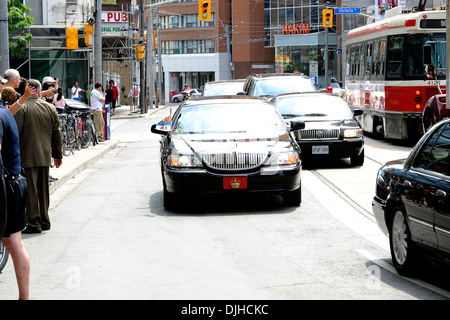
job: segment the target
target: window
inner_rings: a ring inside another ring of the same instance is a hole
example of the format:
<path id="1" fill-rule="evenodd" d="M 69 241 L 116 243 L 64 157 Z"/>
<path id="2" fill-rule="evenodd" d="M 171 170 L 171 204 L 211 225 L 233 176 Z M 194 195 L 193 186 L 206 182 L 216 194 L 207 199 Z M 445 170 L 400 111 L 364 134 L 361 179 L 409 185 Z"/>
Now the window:
<path id="1" fill-rule="evenodd" d="M 450 126 L 446 124 L 446 126 L 442 131 L 433 148 L 429 156 L 428 161 L 426 168 L 428 170 L 449 176 L 450 176 L 449 160 L 450 160 L 449 156 L 450 150 Z"/>
<path id="2" fill-rule="evenodd" d="M 185 15 L 186 21 L 186 27 L 189 28 L 193 28 L 199 26 L 197 25 L 198 21 L 198 15 L 195 14 Z"/>
<path id="3" fill-rule="evenodd" d="M 176 41 L 162 41 L 162 50 L 163 54 L 185 54 L 206 53 L 215 53 L 215 40 L 178 40 Z"/>
<path id="4" fill-rule="evenodd" d="M 401 78 L 402 72 L 403 48 L 404 41 L 403 37 L 393 37 L 388 40 L 387 65 L 387 72 L 388 78 Z"/>
<path id="5" fill-rule="evenodd" d="M 418 154 L 414 162 L 413 167 L 428 170 L 442 174 L 449 175 L 450 177 L 450 170 L 449 168 L 450 164 L 449 160 L 450 146 L 450 125 L 446 124 L 443 130 L 438 130 L 433 134 L 429 140 Z"/>

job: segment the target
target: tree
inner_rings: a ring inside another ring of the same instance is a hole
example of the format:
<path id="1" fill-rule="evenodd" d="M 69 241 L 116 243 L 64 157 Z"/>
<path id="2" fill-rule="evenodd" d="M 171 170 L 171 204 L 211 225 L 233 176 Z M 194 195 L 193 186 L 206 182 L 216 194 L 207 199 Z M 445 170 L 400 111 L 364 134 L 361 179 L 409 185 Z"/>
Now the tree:
<path id="1" fill-rule="evenodd" d="M 21 0 L 8 0 L 8 19 L 9 41 L 9 47 L 11 55 L 16 55 L 20 53 L 26 49 L 29 42 L 33 39 L 33 34 L 26 32 L 27 28 L 34 22 L 34 18 L 26 14 L 30 13 L 31 9 L 23 4 Z M 12 32 L 17 35 L 13 36 L 11 30 Z"/>

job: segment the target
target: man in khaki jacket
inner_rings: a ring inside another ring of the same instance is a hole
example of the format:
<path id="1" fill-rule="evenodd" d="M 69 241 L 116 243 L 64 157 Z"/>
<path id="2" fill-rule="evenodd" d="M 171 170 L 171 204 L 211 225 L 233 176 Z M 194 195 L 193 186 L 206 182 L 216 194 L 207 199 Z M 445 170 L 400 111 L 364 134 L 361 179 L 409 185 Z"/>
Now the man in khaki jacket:
<path id="1" fill-rule="evenodd" d="M 57 169 L 62 163 L 62 142 L 59 124 L 58 115 L 55 106 L 44 101 L 40 97 L 42 88 L 40 82 L 36 80 L 28 80 L 28 84 L 36 89 L 36 93 L 29 98 L 22 108 L 18 111 L 14 117 L 17 123 L 19 131 L 20 142 L 21 164 L 25 171 L 24 175 L 27 180 L 28 188 L 28 192 L 26 208 L 28 224 L 27 229 L 22 233 L 39 233 L 43 230 L 50 230 L 50 220 L 48 215 L 49 201 L 49 174 L 51 163 L 51 158 L 54 157 L 54 163 Z"/>

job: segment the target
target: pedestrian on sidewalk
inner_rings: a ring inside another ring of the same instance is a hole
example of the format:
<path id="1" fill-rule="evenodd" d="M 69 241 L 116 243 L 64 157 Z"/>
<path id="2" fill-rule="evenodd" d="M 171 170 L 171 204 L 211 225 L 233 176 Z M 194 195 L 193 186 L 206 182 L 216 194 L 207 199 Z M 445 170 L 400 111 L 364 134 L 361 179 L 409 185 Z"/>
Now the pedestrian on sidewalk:
<path id="1" fill-rule="evenodd" d="M 105 95 L 105 103 L 106 105 L 110 104 L 110 106 L 112 106 L 113 98 L 113 91 L 110 85 L 108 85 L 106 86 Z"/>
<path id="2" fill-rule="evenodd" d="M 51 159 L 53 156 L 55 168 L 59 168 L 62 163 L 62 142 L 58 116 L 55 106 L 40 99 L 42 87 L 39 81 L 33 79 L 28 81 L 28 85 L 36 88 L 36 93 L 30 97 L 24 106 L 16 113 L 15 117 L 20 135 L 20 146 L 21 162 L 22 166 L 25 170 L 25 177 L 28 183 L 28 193 L 26 207 L 28 226 L 23 233 L 39 233 L 43 230 L 49 230 L 51 226 L 48 213 L 49 205 L 49 174 L 51 163 Z"/>
<path id="3" fill-rule="evenodd" d="M 113 80 L 110 80 L 109 84 L 113 93 L 113 98 L 111 106 L 112 114 L 113 115 L 115 115 L 115 109 L 117 106 L 117 100 L 119 96 L 119 91 Z"/>
<path id="4" fill-rule="evenodd" d="M 28 85 L 25 86 L 24 94 L 19 97 L 13 105 L 9 106 L 9 110 L 14 116 L 16 113 L 23 105 L 31 95 L 36 93 L 35 88 Z M 4 72 L 3 78 L 7 80 L 4 86 L 6 87 L 8 86 L 14 89 L 18 89 L 20 85 L 21 81 L 20 73 L 15 69 L 9 69 Z"/>
<path id="5" fill-rule="evenodd" d="M 72 96 L 71 98 L 74 100 L 76 100 L 81 101 L 80 94 L 80 92 L 84 92 L 86 93 L 87 91 L 83 89 L 79 88 L 79 83 L 77 80 L 74 84 L 74 85 L 71 90 Z"/>
<path id="6" fill-rule="evenodd" d="M 105 122 L 104 124 L 103 111 L 104 104 L 106 100 L 106 94 L 102 94 L 102 85 L 97 81 L 94 86 L 94 90 L 92 91 L 91 98 L 91 111 L 93 115 L 94 119 L 94 124 L 96 128 L 99 141 L 103 142 L 105 140 L 102 138 Z"/>
<path id="7" fill-rule="evenodd" d="M 57 94 L 54 95 L 52 103 L 54 104 L 58 113 L 59 114 L 60 114 L 64 113 L 65 109 L 65 103 L 64 98 L 63 91 L 61 87 L 60 86 L 57 90 Z"/>
<path id="8" fill-rule="evenodd" d="M 26 250 L 23 244 L 21 232 L 27 225 L 27 220 L 25 208 L 27 193 L 27 183 L 24 177 L 20 176 L 21 170 L 21 163 L 19 137 L 18 127 L 11 112 L 3 106 L 1 98 L 0 100 L 0 158 L 1 172 L 5 168 L 8 172 L 8 176 L 5 180 L 3 173 L 0 178 L 0 236 L 4 246 L 9 253 L 13 261 L 19 294 L 19 299 L 24 300 L 29 300 L 30 261 Z M 12 188 L 15 190 L 14 194 L 11 192 Z"/>

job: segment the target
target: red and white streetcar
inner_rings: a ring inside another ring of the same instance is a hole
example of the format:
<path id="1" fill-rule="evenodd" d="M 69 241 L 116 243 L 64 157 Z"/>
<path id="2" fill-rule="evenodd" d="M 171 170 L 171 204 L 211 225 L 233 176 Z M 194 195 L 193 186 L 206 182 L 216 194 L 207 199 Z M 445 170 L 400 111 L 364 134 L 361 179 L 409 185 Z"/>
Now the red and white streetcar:
<path id="1" fill-rule="evenodd" d="M 396 15 L 352 30 L 347 34 L 347 68 L 345 86 L 345 95 L 348 103 L 352 109 L 363 109 L 364 112 L 360 119 L 361 124 L 366 132 L 383 134 L 385 138 L 402 139 L 410 139 L 415 140 L 423 134 L 422 117 L 425 105 L 430 98 L 440 93 L 440 88 L 445 90 L 446 56 L 446 14 L 445 10 L 419 11 Z M 424 45 L 431 51 L 431 64 L 424 65 Z"/>

